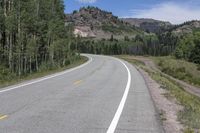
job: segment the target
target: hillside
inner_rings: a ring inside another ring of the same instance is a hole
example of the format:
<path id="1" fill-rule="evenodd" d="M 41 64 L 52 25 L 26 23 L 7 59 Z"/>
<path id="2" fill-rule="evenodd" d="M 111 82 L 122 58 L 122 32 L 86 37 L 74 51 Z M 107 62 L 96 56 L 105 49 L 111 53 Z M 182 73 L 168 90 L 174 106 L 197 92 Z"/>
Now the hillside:
<path id="1" fill-rule="evenodd" d="M 138 27 L 145 31 L 150 32 L 156 33 L 161 32 L 165 30 L 169 29 L 173 26 L 170 22 L 166 22 L 152 19 L 138 18 L 123 18 L 120 20 L 124 20 L 122 21 L 129 23 L 134 26 Z"/>
<path id="2" fill-rule="evenodd" d="M 185 22 L 185 23 L 178 25 L 175 26 L 169 31 L 175 34 L 176 35 L 183 35 L 193 33 L 193 31 L 195 31 L 200 30 L 200 21 L 195 20 L 193 21 Z"/>
<path id="3" fill-rule="evenodd" d="M 161 43 L 167 45 L 171 45 L 171 48 L 175 50 L 172 51 L 176 58 L 181 59 L 185 59 L 185 60 L 199 64 L 200 64 L 200 25 L 200 21 L 194 20 L 196 21 L 189 21 L 179 25 L 177 25 L 163 33 L 159 35 L 160 41 Z"/>
<path id="4" fill-rule="evenodd" d="M 71 14 L 67 14 L 66 16 L 66 20 L 65 20 L 67 25 L 69 24 L 73 24 L 75 28 L 74 31 L 75 35 L 79 35 L 83 37 L 105 38 L 107 38 L 111 36 L 113 34 L 117 36 L 122 36 L 120 37 L 127 35 L 133 35 L 142 33 L 143 31 L 128 23 L 121 21 L 123 20 L 118 19 L 118 17 L 113 15 L 111 12 L 104 11 L 96 7 L 84 7 L 79 10 L 80 11 L 75 11 Z"/>

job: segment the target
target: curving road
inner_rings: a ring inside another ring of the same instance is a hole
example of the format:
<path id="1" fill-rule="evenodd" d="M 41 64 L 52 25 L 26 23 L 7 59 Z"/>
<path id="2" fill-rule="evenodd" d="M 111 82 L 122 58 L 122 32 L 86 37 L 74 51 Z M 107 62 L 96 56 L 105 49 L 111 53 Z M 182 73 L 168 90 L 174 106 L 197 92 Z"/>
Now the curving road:
<path id="1" fill-rule="evenodd" d="M 76 68 L 42 78 L 29 81 L 18 85 L 0 89 L 0 133 L 107 133 L 162 133 L 163 131 L 160 123 L 152 100 L 147 87 L 146 87 L 145 82 L 139 72 L 131 65 L 124 61 L 119 60 L 112 57 L 92 55 L 86 55 L 90 60 L 86 63 Z"/>

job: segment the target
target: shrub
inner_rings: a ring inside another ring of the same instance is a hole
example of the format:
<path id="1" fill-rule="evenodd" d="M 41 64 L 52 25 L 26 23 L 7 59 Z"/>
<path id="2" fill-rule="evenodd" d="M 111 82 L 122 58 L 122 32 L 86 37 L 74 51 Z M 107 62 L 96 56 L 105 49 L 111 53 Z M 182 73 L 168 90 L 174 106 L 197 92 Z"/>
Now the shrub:
<path id="1" fill-rule="evenodd" d="M 164 60 L 160 60 L 158 64 L 158 66 L 162 67 L 164 62 L 162 61 Z"/>
<path id="2" fill-rule="evenodd" d="M 200 64 L 198 65 L 197 66 L 197 70 L 200 71 Z"/>
<path id="3" fill-rule="evenodd" d="M 9 69 L 3 66 L 0 66 L 0 82 L 9 81 L 15 78 L 17 76 L 9 70 Z"/>

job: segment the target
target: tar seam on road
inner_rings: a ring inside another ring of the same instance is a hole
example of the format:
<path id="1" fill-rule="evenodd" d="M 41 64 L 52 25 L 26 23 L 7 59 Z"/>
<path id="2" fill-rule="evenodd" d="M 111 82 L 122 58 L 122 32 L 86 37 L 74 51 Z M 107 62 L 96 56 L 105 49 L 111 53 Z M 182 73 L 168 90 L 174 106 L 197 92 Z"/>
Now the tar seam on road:
<path id="1" fill-rule="evenodd" d="M 34 84 L 40 82 L 45 81 L 45 80 L 60 76 L 64 74 L 68 73 L 81 68 L 89 64 L 93 61 L 92 57 L 86 56 L 90 59 L 89 60 L 88 62 L 81 65 L 77 67 L 67 70 L 63 72 L 59 73 L 49 76 L 36 80 L 32 82 L 27 83 L 20 85 L 16 85 L 18 86 L 13 87 L 3 90 L 0 91 L 0 94 L 6 92 L 16 89 L 22 87 Z"/>
<path id="2" fill-rule="evenodd" d="M 129 68 L 128 68 L 124 62 L 118 59 L 117 60 L 119 61 L 124 65 L 127 71 L 128 75 L 128 79 L 124 94 L 123 95 L 123 96 L 117 110 L 113 119 L 107 131 L 107 133 L 114 133 L 118 123 L 124 107 L 129 91 L 131 83 L 131 76 Z"/>

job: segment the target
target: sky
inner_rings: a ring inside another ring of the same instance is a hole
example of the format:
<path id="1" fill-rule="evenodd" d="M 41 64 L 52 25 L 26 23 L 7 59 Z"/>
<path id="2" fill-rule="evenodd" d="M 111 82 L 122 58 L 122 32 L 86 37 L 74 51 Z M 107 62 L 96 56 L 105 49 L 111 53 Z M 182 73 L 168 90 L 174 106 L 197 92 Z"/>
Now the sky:
<path id="1" fill-rule="evenodd" d="M 73 10 L 77 10 L 84 6 L 95 6 L 107 11 L 113 12 L 113 14 L 122 18 L 127 18 L 125 17 L 134 18 L 151 18 L 164 21 L 168 21 L 172 23 L 173 24 L 178 24 L 182 23 L 186 21 L 195 20 L 200 20 L 200 0 L 64 0 L 65 4 L 65 12 L 70 14 Z"/>

